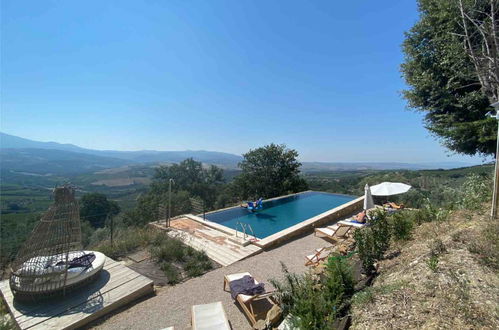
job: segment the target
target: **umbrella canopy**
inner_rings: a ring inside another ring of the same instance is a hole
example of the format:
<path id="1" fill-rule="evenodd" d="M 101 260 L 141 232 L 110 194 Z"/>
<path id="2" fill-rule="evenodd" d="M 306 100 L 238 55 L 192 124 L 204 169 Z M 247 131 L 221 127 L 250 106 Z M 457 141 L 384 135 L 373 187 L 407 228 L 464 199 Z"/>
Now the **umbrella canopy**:
<path id="1" fill-rule="evenodd" d="M 374 208 L 374 202 L 372 197 L 371 190 L 368 184 L 365 185 L 364 205 L 364 210 L 368 210 L 369 209 Z"/>
<path id="2" fill-rule="evenodd" d="M 372 195 L 379 196 L 387 196 L 401 194 L 406 192 L 412 187 L 409 185 L 401 183 L 389 182 L 384 182 L 382 183 L 371 187 L 371 191 Z"/>

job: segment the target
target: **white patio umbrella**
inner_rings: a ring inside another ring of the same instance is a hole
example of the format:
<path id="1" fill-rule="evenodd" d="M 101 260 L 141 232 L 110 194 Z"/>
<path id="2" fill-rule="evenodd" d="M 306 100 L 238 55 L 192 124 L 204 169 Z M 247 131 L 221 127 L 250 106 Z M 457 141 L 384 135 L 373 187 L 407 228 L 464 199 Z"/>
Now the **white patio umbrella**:
<path id="1" fill-rule="evenodd" d="M 400 194 L 407 192 L 411 187 L 412 186 L 406 184 L 394 182 L 384 182 L 377 185 L 371 187 L 371 194 L 375 196 L 388 196 Z"/>
<path id="2" fill-rule="evenodd" d="M 368 210 L 369 209 L 374 208 L 374 202 L 372 197 L 371 190 L 368 184 L 365 185 L 364 205 L 364 210 Z"/>

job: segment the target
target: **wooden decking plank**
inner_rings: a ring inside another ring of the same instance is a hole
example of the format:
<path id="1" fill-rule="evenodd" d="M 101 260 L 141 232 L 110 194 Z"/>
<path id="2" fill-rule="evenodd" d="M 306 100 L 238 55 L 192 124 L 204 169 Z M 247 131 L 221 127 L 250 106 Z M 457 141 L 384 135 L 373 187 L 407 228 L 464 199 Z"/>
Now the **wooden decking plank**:
<path id="1" fill-rule="evenodd" d="M 23 324 L 21 329 L 30 329 L 45 328 L 61 329 L 76 328 L 85 324 L 117 308 L 129 303 L 143 295 L 153 291 L 153 286 L 152 281 L 144 281 L 143 277 L 139 276 L 126 283 L 126 288 L 118 289 L 109 291 L 106 293 L 92 299 L 100 308 L 94 311 L 95 307 L 91 306 L 91 310 L 78 310 L 79 306 L 74 307 L 68 311 L 69 315 L 65 315 L 64 319 L 57 317 L 52 317 L 47 319 L 42 322 L 33 322 L 33 324 Z M 103 302 L 99 302 L 100 298 Z"/>
<path id="2" fill-rule="evenodd" d="M 103 270 L 107 273 L 108 278 L 103 278 L 101 273 L 100 280 L 85 287 L 86 291 L 78 291 L 75 296 L 60 302 L 55 301 L 35 306 L 29 310 L 25 310 L 26 314 L 22 314 L 21 310 L 27 306 L 18 306 L 19 311 L 14 304 L 8 281 L 0 282 L 1 293 L 7 303 L 8 307 L 16 322 L 21 329 L 55 328 L 62 329 L 79 327 L 145 294 L 154 292 L 153 281 L 121 264 L 108 258 Z"/>
<path id="3" fill-rule="evenodd" d="M 80 298 L 83 294 L 84 290 L 94 292 L 101 285 L 103 285 L 102 288 L 111 289 L 110 285 L 111 285 L 110 281 L 103 283 L 103 276 L 108 275 L 112 281 L 119 281 L 122 275 L 128 274 L 127 268 L 122 265 L 118 263 L 117 265 L 122 267 L 117 267 L 112 265 L 111 269 L 104 268 L 98 280 L 94 283 L 90 283 L 86 286 L 77 291 L 77 295 L 76 297 Z M 44 310 L 48 310 L 53 311 L 55 306 L 43 303 L 33 307 L 29 311 L 25 312 L 30 314 L 25 314 L 16 309 L 15 308 L 12 314 L 18 321 L 20 317 L 29 317 L 29 315 L 44 313 Z M 9 287 L 8 293 L 10 293 L 9 297 L 12 302 L 13 300 L 12 294 Z M 105 273 L 107 270 L 107 274 Z"/>
<path id="4" fill-rule="evenodd" d="M 186 244 L 198 250 L 204 250 L 209 258 L 224 266 L 226 266 L 260 252 L 261 248 L 251 244 L 244 246 L 237 244 L 229 239 L 233 237 L 228 234 L 207 226 L 191 219 L 183 218 L 175 221 L 172 225 L 174 231 L 170 231 L 171 235 L 180 238 Z"/>
<path id="5" fill-rule="evenodd" d="M 50 318 L 62 314 L 67 311 L 73 309 L 78 306 L 84 304 L 93 299 L 92 295 L 87 297 L 87 299 L 83 300 L 82 299 L 83 292 L 77 296 L 73 297 L 70 299 L 64 301 L 64 305 L 55 305 L 46 306 L 45 313 L 49 312 L 51 314 L 49 316 L 43 317 L 22 314 L 21 316 L 16 318 L 17 323 L 21 326 L 26 322 L 32 319 L 39 319 Z M 107 283 L 104 290 L 100 290 L 96 292 L 89 287 L 88 289 L 95 294 L 103 295 L 112 290 L 126 283 L 131 280 L 141 276 L 141 275 L 135 272 L 132 273 L 128 272 L 122 272 L 119 278 L 116 279 Z M 42 310 L 38 310 L 37 313 L 40 314 L 45 311 Z"/>

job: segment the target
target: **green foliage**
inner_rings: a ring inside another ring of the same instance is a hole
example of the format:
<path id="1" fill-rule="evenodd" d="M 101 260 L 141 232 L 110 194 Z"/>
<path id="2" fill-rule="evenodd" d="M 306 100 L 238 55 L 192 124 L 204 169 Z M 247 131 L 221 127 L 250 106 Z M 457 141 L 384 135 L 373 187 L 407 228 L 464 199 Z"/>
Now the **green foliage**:
<path id="1" fill-rule="evenodd" d="M 92 248 L 103 253 L 108 256 L 114 259 L 122 257 L 135 251 L 139 248 L 148 246 L 153 239 L 159 234 L 147 228 L 136 228 L 132 227 L 128 228 L 119 228 L 115 231 L 112 245 L 107 235 L 106 240 L 101 241 L 97 241 L 96 245 L 91 245 Z M 106 232 L 102 230 L 97 230 L 96 234 L 102 235 Z M 96 241 L 95 238 L 91 238 L 91 242 Z"/>
<path id="2" fill-rule="evenodd" d="M 201 275 L 205 273 L 213 267 L 211 262 L 207 255 L 203 252 L 198 251 L 191 248 L 188 251 L 187 262 L 185 266 L 186 271 L 188 276 L 192 277 L 196 277 Z"/>
<path id="3" fill-rule="evenodd" d="M 170 263 L 166 262 L 163 262 L 160 267 L 161 269 L 165 274 L 168 280 L 169 285 L 170 284 L 176 284 L 180 282 L 181 280 L 181 275 L 177 267 L 176 267 Z"/>
<path id="4" fill-rule="evenodd" d="M 95 228 L 99 228 L 105 226 L 105 221 L 107 217 L 117 215 L 120 211 L 118 204 L 114 201 L 108 200 L 106 195 L 99 193 L 86 193 L 80 200 L 80 216 L 91 224 Z"/>
<path id="5" fill-rule="evenodd" d="M 375 271 L 374 263 L 377 261 L 382 259 L 386 250 L 388 249 L 390 242 L 392 232 L 390 226 L 387 216 L 387 213 L 382 210 L 377 210 L 371 215 L 373 219 L 371 226 L 355 231 L 354 236 L 358 253 L 363 266 L 364 272 L 369 274 Z"/>
<path id="6" fill-rule="evenodd" d="M 172 269 L 176 267 L 175 265 L 180 265 L 182 264 L 186 272 L 187 276 L 192 277 L 200 276 L 213 267 L 211 260 L 207 256 L 204 252 L 195 250 L 191 247 L 184 244 L 179 239 L 172 238 L 165 234 L 158 234 L 151 242 L 150 251 L 151 255 L 156 262 L 160 264 L 166 269 L 165 273 L 170 281 L 170 275 L 166 272 L 174 272 Z M 181 275 L 177 274 L 175 278 L 180 279 Z"/>
<path id="7" fill-rule="evenodd" d="M 153 241 L 153 244 L 150 249 L 151 256 L 158 262 L 172 262 L 174 261 L 181 262 L 185 260 L 185 251 L 186 247 L 183 243 L 176 239 L 172 239 L 165 235 L 158 235 L 156 240 Z"/>
<path id="8" fill-rule="evenodd" d="M 385 181 L 409 183 L 413 188 L 404 194 L 390 197 L 391 201 L 404 203 L 407 208 L 423 208 L 429 201 L 435 208 L 448 208 L 457 207 L 462 196 L 463 185 L 470 177 L 481 178 L 477 181 L 484 183 L 485 187 L 483 191 L 489 191 L 484 197 L 486 201 L 489 197 L 494 167 L 490 165 L 484 165 L 448 170 L 429 170 L 411 171 L 407 170 L 381 171 L 366 170 L 360 171 L 324 172 L 306 173 L 305 177 L 312 190 L 319 190 L 361 196 L 364 192 L 365 184 L 373 185 Z M 378 199 L 376 203 L 381 203 L 383 199 Z"/>
<path id="9" fill-rule="evenodd" d="M 243 155 L 244 159 L 239 165 L 242 170 L 241 174 L 235 178 L 235 184 L 242 198 L 256 198 L 260 197 L 271 198 L 305 190 L 309 187 L 306 182 L 300 175 L 300 168 L 301 164 L 297 161 L 298 151 L 289 149 L 284 145 L 271 144 L 266 146 L 252 150 Z"/>
<path id="10" fill-rule="evenodd" d="M 429 269 L 433 272 L 437 272 L 438 269 L 439 257 L 438 255 L 431 255 L 429 259 L 427 261 L 427 265 Z"/>
<path id="11" fill-rule="evenodd" d="M 392 234 L 394 239 L 398 241 L 403 241 L 411 239 L 411 234 L 414 224 L 410 217 L 407 214 L 410 212 L 397 212 L 390 216 L 390 221 L 392 229 Z"/>
<path id="12" fill-rule="evenodd" d="M 160 219 L 165 219 L 168 212 L 168 193 L 155 194 L 157 193 L 150 192 L 140 196 L 137 202 L 137 206 L 133 209 L 126 212 L 123 217 L 124 223 L 128 226 L 143 226 L 150 222 Z M 171 199 L 171 217 L 178 215 L 188 213 L 192 210 L 189 192 L 184 191 L 173 192 Z M 160 210 L 160 205 L 162 208 L 162 213 Z"/>
<path id="13" fill-rule="evenodd" d="M 291 321 L 296 328 L 303 329 L 331 329 L 334 321 L 343 312 L 346 305 L 353 292 L 354 287 L 351 267 L 344 258 L 331 257 L 326 264 L 326 270 L 321 278 L 316 278 L 309 273 L 303 275 L 299 275 L 289 272 L 287 268 L 282 264 L 284 276 L 284 281 L 271 280 L 272 285 L 277 289 L 277 298 L 283 311 L 284 315 L 292 314 Z"/>
<path id="14" fill-rule="evenodd" d="M 474 155 L 478 153 L 485 155 L 495 153 L 496 145 L 496 121 L 485 116 L 487 112 L 491 110 L 489 101 L 482 91 L 475 69 L 464 49 L 462 39 L 463 29 L 457 1 L 425 0 L 418 0 L 420 19 L 406 35 L 403 45 L 405 56 L 405 63 L 401 66 L 401 70 L 410 89 L 403 92 L 410 107 L 425 113 L 425 120 L 426 128 L 441 139 L 442 143 L 450 150 L 465 154 Z"/>
<path id="15" fill-rule="evenodd" d="M 172 186 L 173 192 L 186 191 L 192 196 L 197 196 L 203 200 L 207 210 L 212 209 L 215 204 L 218 192 L 224 182 L 223 170 L 211 164 L 207 169 L 203 168 L 202 163 L 195 161 L 191 157 L 177 164 L 169 166 L 161 166 L 156 169 L 150 191 L 154 194 L 164 194 L 168 192 L 170 178 L 176 180 Z"/>
<path id="16" fill-rule="evenodd" d="M 474 211 L 481 209 L 483 202 L 489 200 L 491 196 L 491 185 L 489 181 L 484 177 L 476 174 L 472 174 L 467 177 L 460 190 L 460 194 L 458 204 L 461 208 Z"/>
<path id="17" fill-rule="evenodd" d="M 41 213 L 22 213 L 18 214 L 12 213 L 14 214 L 2 214 L 0 224 L 0 267 L 3 269 L 14 259 L 18 251 L 37 223 L 42 215 Z"/>

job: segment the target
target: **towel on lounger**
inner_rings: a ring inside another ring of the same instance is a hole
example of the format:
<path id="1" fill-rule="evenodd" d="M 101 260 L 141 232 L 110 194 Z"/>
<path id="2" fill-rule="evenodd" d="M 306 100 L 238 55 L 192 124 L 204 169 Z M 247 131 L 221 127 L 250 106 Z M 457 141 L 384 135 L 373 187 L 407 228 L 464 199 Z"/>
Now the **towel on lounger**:
<path id="1" fill-rule="evenodd" d="M 68 269 L 82 267 L 87 268 L 91 266 L 93 261 L 97 258 L 96 257 L 94 253 L 88 253 L 90 254 L 85 254 L 79 257 L 73 259 L 69 261 L 69 264 Z M 64 265 L 64 261 L 60 261 L 55 265 L 58 266 Z"/>
<path id="2" fill-rule="evenodd" d="M 236 299 L 237 295 L 241 294 L 253 296 L 254 295 L 265 293 L 264 283 L 260 283 L 256 284 L 254 279 L 250 276 L 246 275 L 239 279 L 231 281 L 229 284 L 231 292 L 232 299 Z"/>

